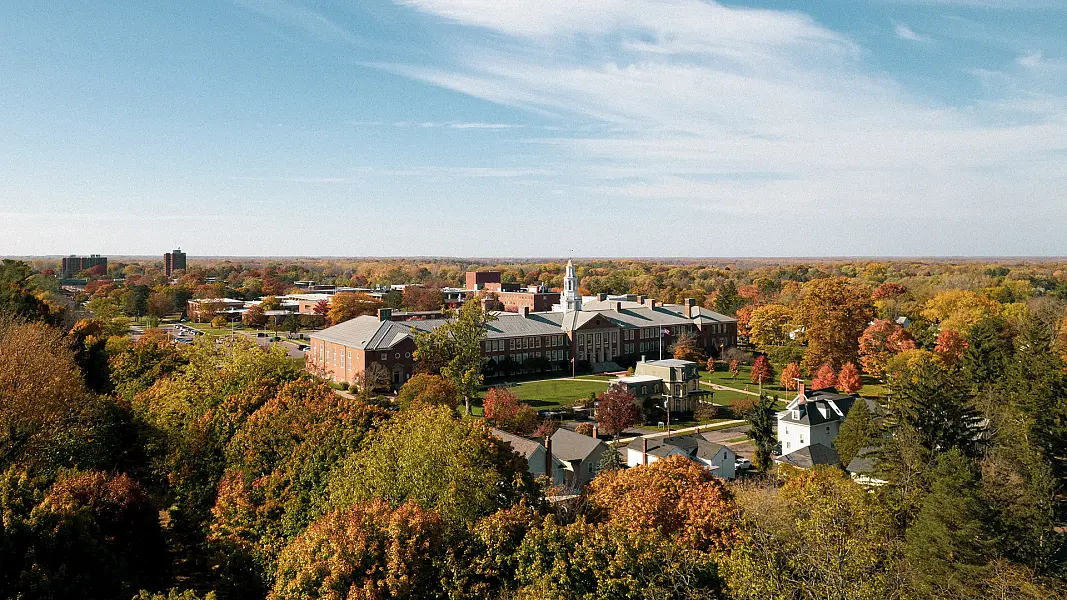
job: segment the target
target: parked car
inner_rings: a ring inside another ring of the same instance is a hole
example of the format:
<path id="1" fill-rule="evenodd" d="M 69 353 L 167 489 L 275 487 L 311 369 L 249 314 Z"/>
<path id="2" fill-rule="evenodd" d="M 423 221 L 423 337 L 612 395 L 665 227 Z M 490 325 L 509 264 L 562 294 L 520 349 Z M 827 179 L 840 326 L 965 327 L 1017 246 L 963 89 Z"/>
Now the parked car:
<path id="1" fill-rule="evenodd" d="M 747 470 L 752 468 L 752 464 L 749 458 L 739 457 L 735 460 L 735 470 Z"/>

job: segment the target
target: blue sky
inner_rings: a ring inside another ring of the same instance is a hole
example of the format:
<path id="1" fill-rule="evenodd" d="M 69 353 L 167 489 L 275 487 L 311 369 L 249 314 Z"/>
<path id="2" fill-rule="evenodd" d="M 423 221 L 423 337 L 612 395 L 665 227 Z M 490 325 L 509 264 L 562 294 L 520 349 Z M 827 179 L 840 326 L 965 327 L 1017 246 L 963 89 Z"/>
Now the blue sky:
<path id="1" fill-rule="evenodd" d="M 0 3 L 0 254 L 158 254 L 178 244 L 194 255 L 700 256 L 1067 255 L 1067 3 L 1062 0 L 840 0 L 714 3 L 695 0 L 446 0 L 97 2 L 72 0 L 59 7 L 23 1 Z"/>

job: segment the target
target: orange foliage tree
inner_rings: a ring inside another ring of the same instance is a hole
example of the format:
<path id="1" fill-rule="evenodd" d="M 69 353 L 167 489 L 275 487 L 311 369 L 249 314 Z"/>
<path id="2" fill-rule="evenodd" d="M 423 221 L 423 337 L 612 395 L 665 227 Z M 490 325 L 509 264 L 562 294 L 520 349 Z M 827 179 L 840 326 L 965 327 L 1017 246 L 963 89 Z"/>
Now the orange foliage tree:
<path id="1" fill-rule="evenodd" d="M 774 370 L 768 359 L 763 355 L 759 355 L 754 361 L 750 374 L 750 382 L 760 384 L 773 381 L 774 377 Z"/>
<path id="2" fill-rule="evenodd" d="M 498 387 L 488 390 L 483 399 L 484 417 L 501 429 L 517 435 L 527 435 L 533 432 L 537 425 L 537 415 L 533 408 L 519 400 L 517 396 L 507 388 Z"/>
<path id="3" fill-rule="evenodd" d="M 933 351 L 947 364 L 952 365 L 962 357 L 968 346 L 966 339 L 958 331 L 945 329 L 939 332 L 936 339 L 936 345 Z"/>
<path id="4" fill-rule="evenodd" d="M 626 389 L 612 388 L 598 396 L 598 401 L 596 411 L 596 418 L 599 428 L 616 438 L 623 431 L 639 422 L 642 416 L 640 408 L 637 404 L 636 398 Z"/>
<path id="5" fill-rule="evenodd" d="M 657 531 L 670 536 L 677 536 L 694 549 L 719 552 L 736 544 L 738 532 L 738 509 L 733 497 L 722 480 L 700 465 L 685 457 L 673 456 L 641 467 L 604 472 L 590 484 L 589 503 L 593 510 L 600 513 L 609 522 L 629 530 Z"/>
<path id="6" fill-rule="evenodd" d="M 890 358 L 899 353 L 916 348 L 916 344 L 910 333 L 896 323 L 886 320 L 878 319 L 865 329 L 859 340 L 859 357 L 866 373 L 877 378 L 884 377 L 886 366 Z"/>
<path id="7" fill-rule="evenodd" d="M 359 316 L 376 314 L 378 310 L 384 306 L 383 301 L 364 293 L 342 292 L 333 296 L 327 315 L 331 323 L 335 325 L 342 322 L 347 321 Z"/>
<path id="8" fill-rule="evenodd" d="M 423 373 L 419 373 L 403 384 L 398 393 L 397 402 L 401 408 L 406 408 L 415 403 L 429 404 L 454 409 L 458 403 L 458 392 L 454 384 L 442 376 Z"/>
<path id="9" fill-rule="evenodd" d="M 825 363 L 820 366 L 815 375 L 812 382 L 812 389 L 822 389 L 836 386 L 837 380 L 837 376 L 832 366 L 828 363 Z"/>
<path id="10" fill-rule="evenodd" d="M 838 375 L 836 388 L 840 391 L 849 394 L 857 392 L 862 386 L 862 380 L 858 369 L 855 364 L 850 362 L 845 364 Z"/>
<path id="11" fill-rule="evenodd" d="M 790 391 L 796 391 L 798 388 L 798 383 L 796 380 L 802 377 L 801 369 L 798 363 L 792 362 L 785 367 L 781 373 L 780 379 L 780 383 L 783 388 Z"/>

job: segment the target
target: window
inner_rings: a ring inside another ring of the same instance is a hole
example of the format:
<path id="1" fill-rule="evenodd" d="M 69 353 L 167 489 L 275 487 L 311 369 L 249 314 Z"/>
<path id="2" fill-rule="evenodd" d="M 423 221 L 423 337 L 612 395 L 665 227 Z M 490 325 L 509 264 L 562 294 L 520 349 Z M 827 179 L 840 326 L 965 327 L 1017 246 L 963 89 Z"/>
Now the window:
<path id="1" fill-rule="evenodd" d="M 411 358 L 411 353 L 409 352 L 405 352 L 405 358 Z"/>
<path id="2" fill-rule="evenodd" d="M 515 344 L 516 340 L 514 338 L 510 338 L 512 339 L 509 339 L 509 348 L 510 350 L 514 350 L 515 348 Z"/>
<path id="3" fill-rule="evenodd" d="M 395 353 L 395 359 L 399 359 L 401 358 L 401 354 L 399 352 Z"/>
<path id="4" fill-rule="evenodd" d="M 542 341 L 540 337 L 539 337 L 537 338 L 536 339 L 536 347 L 539 348 L 542 346 Z"/>
<path id="5" fill-rule="evenodd" d="M 647 395 L 647 385 L 642 385 L 641 388 L 641 394 L 643 395 Z"/>
<path id="6" fill-rule="evenodd" d="M 379 356 L 381 356 L 381 360 L 383 361 L 387 360 L 388 356 L 388 354 L 384 352 Z"/>

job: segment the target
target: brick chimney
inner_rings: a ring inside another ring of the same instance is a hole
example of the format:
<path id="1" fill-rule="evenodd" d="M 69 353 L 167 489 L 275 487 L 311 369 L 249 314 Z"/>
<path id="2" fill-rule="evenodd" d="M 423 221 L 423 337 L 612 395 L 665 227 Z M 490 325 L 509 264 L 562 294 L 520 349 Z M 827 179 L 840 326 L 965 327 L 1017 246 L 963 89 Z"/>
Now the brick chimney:
<path id="1" fill-rule="evenodd" d="M 692 298 L 685 298 L 685 305 L 687 309 L 687 316 L 692 318 L 696 315 L 693 313 L 697 312 L 696 300 Z"/>
<path id="2" fill-rule="evenodd" d="M 643 466 L 648 464 L 647 459 L 647 438 L 642 438 L 642 462 Z"/>
<path id="3" fill-rule="evenodd" d="M 378 317 L 379 321 L 387 321 L 391 320 L 392 312 L 392 308 L 379 308 L 378 311 Z"/>
<path id="4" fill-rule="evenodd" d="M 598 426 L 594 423 L 592 430 L 592 436 L 594 439 L 598 438 Z"/>
<path id="5" fill-rule="evenodd" d="M 529 317 L 530 311 L 530 307 L 526 306 L 521 306 L 523 307 L 520 307 L 518 312 L 522 317 L 527 318 Z"/>
<path id="6" fill-rule="evenodd" d="M 546 436 L 545 441 L 546 454 L 545 457 L 545 471 L 550 481 L 553 481 L 552 462 L 553 464 L 552 443 L 551 436 Z"/>
<path id="7" fill-rule="evenodd" d="M 803 380 L 798 379 L 798 397 L 805 397 L 806 390 L 805 389 L 805 385 Z"/>

